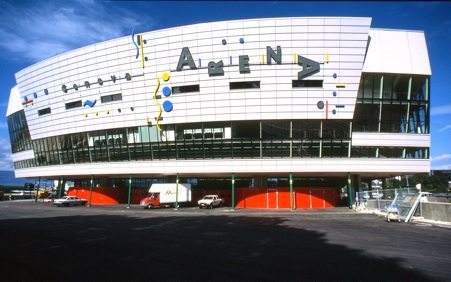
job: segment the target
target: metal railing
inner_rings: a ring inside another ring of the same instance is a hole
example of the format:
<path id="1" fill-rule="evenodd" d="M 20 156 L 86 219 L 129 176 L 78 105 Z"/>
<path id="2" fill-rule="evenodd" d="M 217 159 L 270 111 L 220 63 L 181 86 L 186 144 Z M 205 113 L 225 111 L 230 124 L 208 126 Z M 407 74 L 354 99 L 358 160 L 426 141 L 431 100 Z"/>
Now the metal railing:
<path id="1" fill-rule="evenodd" d="M 360 192 L 356 192 L 356 197 L 354 205 L 355 209 L 378 210 L 386 213 L 386 208 L 391 205 L 397 194 L 402 193 L 408 193 L 406 194 L 415 193 L 421 192 L 415 188 L 398 188 L 396 189 L 382 189 L 372 190 Z"/>

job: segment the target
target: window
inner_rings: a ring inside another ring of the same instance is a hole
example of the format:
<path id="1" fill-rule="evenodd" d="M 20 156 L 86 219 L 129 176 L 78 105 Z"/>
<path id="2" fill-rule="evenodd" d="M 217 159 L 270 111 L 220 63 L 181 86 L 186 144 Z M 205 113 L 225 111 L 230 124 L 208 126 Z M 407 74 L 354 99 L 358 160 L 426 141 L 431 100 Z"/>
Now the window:
<path id="1" fill-rule="evenodd" d="M 52 113 L 51 112 L 50 106 L 49 108 L 45 108 L 45 109 L 38 110 L 38 115 L 40 116 L 48 114 Z"/>
<path id="2" fill-rule="evenodd" d="M 200 90 L 199 85 L 189 85 L 185 86 L 182 86 L 172 87 L 172 93 L 175 94 L 184 93 L 195 92 L 199 92 Z"/>
<path id="3" fill-rule="evenodd" d="M 82 102 L 80 99 L 79 101 L 69 102 L 71 103 L 66 103 L 65 106 L 66 110 L 69 110 L 70 109 L 82 107 Z"/>
<path id="4" fill-rule="evenodd" d="M 251 89 L 260 88 L 260 81 L 248 81 L 246 82 L 230 82 L 230 90 L 239 89 Z"/>
<path id="5" fill-rule="evenodd" d="M 292 83 L 292 87 L 295 88 L 322 88 L 323 86 L 323 80 L 293 80 Z"/>
<path id="6" fill-rule="evenodd" d="M 119 94 L 115 94 L 111 95 L 101 96 L 101 103 L 106 103 L 116 101 L 122 101 L 122 95 L 120 92 Z"/>

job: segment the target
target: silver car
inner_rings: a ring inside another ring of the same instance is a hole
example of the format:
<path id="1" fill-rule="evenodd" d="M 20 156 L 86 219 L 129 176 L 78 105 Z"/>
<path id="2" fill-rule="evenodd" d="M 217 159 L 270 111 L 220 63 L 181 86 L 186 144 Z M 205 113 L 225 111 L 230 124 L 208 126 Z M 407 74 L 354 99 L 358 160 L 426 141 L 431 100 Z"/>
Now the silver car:
<path id="1" fill-rule="evenodd" d="M 53 203 L 53 204 L 58 206 L 59 207 L 63 206 L 67 206 L 74 205 L 72 206 L 81 205 L 85 205 L 87 202 L 87 200 L 78 198 L 79 197 L 73 196 L 65 196 L 57 200 L 56 198 Z"/>

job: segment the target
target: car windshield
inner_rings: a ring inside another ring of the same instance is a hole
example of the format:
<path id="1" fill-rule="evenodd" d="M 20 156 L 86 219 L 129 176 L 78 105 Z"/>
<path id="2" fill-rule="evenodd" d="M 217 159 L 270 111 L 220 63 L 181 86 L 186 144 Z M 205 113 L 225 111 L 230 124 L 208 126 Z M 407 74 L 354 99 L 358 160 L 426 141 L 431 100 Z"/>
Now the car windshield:
<path id="1" fill-rule="evenodd" d="M 206 196 L 206 197 L 203 198 L 205 199 L 212 199 L 214 198 L 210 196 Z"/>

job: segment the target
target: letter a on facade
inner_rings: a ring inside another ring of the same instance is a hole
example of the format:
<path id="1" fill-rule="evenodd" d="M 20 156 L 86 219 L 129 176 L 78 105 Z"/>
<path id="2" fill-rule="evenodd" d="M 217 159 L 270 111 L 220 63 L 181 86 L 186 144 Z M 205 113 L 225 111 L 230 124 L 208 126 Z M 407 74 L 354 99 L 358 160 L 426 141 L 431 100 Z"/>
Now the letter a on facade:
<path id="1" fill-rule="evenodd" d="M 302 66 L 303 70 L 299 72 L 298 73 L 298 79 L 300 80 L 319 72 L 320 70 L 320 66 L 318 62 L 308 59 L 299 55 L 298 56 L 298 65 L 301 66 Z"/>

